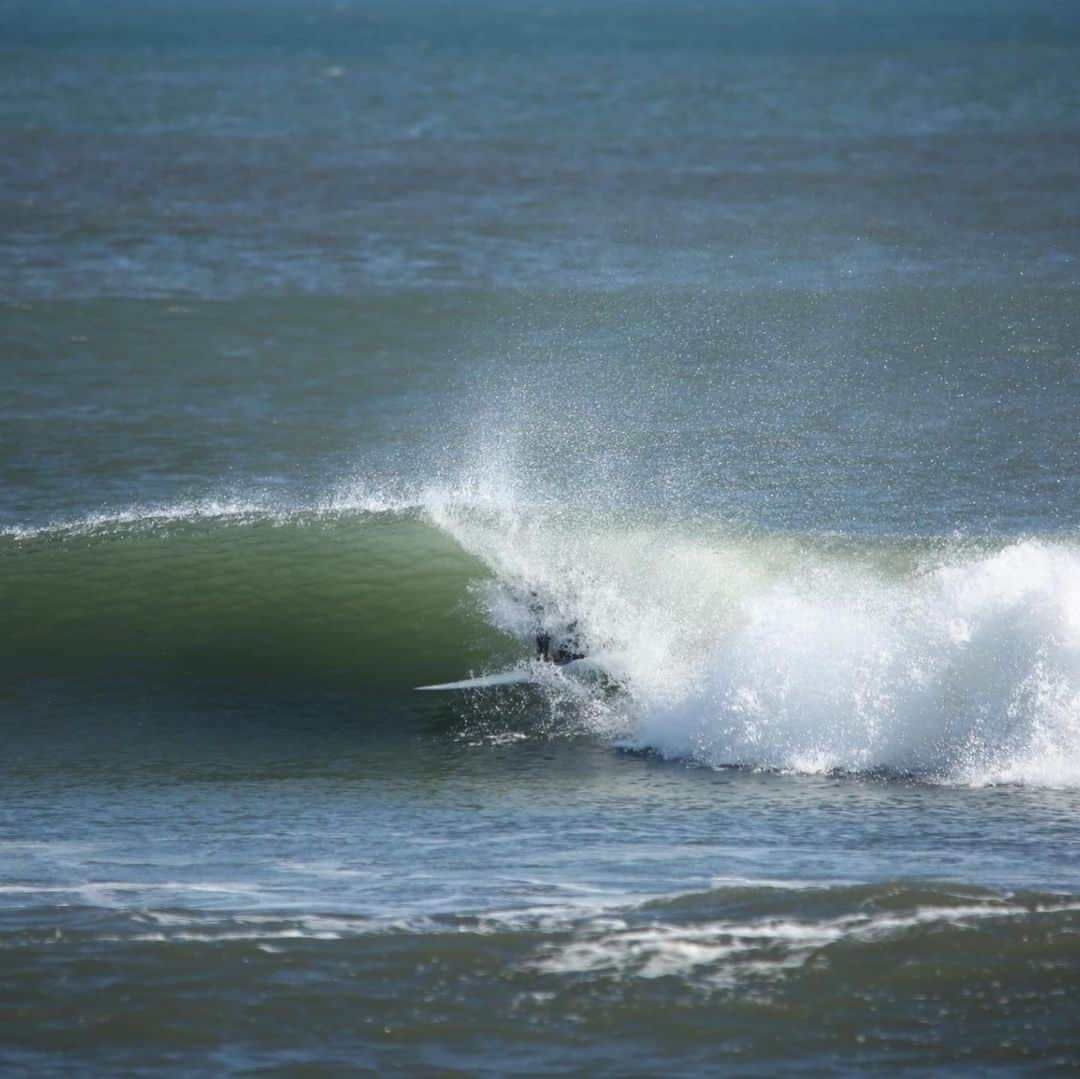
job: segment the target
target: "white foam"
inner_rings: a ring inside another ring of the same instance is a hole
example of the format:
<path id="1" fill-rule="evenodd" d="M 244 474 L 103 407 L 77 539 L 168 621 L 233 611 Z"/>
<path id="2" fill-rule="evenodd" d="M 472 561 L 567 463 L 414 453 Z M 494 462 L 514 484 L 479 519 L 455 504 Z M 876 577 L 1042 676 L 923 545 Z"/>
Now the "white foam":
<path id="1" fill-rule="evenodd" d="M 621 730 L 608 708 L 594 713 L 607 736 L 620 736 L 626 745 L 714 765 L 736 765 L 814 773 L 889 769 L 962 784 L 1016 783 L 1072 787 L 1080 785 L 1080 551 L 1066 540 L 1020 540 L 995 549 L 934 545 L 844 547 L 790 537 L 736 536 L 664 524 L 526 510 L 480 485 L 427 498 L 430 518 L 493 569 L 497 581 L 479 593 L 493 623 L 527 641 L 535 626 L 526 598 L 535 590 L 554 624 L 574 621 L 624 689 Z"/>
<path id="2" fill-rule="evenodd" d="M 705 667 L 677 701 L 645 704 L 634 743 L 716 764 L 743 764 L 811 772 L 891 768 L 972 784 L 1011 782 L 1076 786 L 1080 781 L 1080 557 L 1069 548 L 1027 541 L 993 553 L 934 566 L 896 580 L 845 564 L 810 566 L 802 578 L 788 574 L 741 602 L 741 618 L 715 645 Z"/>
<path id="3" fill-rule="evenodd" d="M 42 524 L 13 524 L 0 526 L 0 535 L 20 541 L 51 537 L 62 538 L 92 535 L 124 530 L 156 528 L 173 524 L 192 523 L 244 524 L 267 522 L 280 525 L 300 520 L 338 517 L 353 514 L 374 514 L 406 512 L 419 504 L 407 491 L 371 486 L 354 480 L 308 498 L 290 497 L 270 490 L 160 502 L 141 503 L 123 507 L 89 512 L 79 516 L 54 518 Z"/>
<path id="4" fill-rule="evenodd" d="M 0 884 L 0 894 L 6 893 L 64 897 L 67 902 L 77 902 L 93 906 L 126 909 L 135 901 L 144 901 L 148 898 L 159 899 L 164 896 L 177 901 L 195 896 L 201 901 L 208 896 L 219 896 L 232 901 L 239 899 L 249 902 L 261 899 L 263 894 L 256 885 L 244 882 L 115 881 L 90 881 L 59 884 Z"/>
<path id="5" fill-rule="evenodd" d="M 135 527 L 150 527 L 180 522 L 214 521 L 225 522 L 243 521 L 258 517 L 282 518 L 288 514 L 288 510 L 267 500 L 247 498 L 242 499 L 206 498 L 171 502 L 135 505 L 118 509 L 91 512 L 78 517 L 59 517 L 40 525 L 11 525 L 0 528 L 0 534 L 19 540 L 27 540 L 50 536 L 81 536 Z"/>
<path id="6" fill-rule="evenodd" d="M 807 920 L 778 918 L 749 921 L 718 920 L 684 926 L 661 922 L 642 927 L 623 924 L 586 928 L 568 942 L 544 946 L 530 964 L 542 972 L 556 974 L 607 974 L 625 978 L 649 979 L 671 977 L 695 979 L 713 988 L 733 988 L 742 983 L 780 978 L 810 961 L 821 949 L 840 942 L 872 944 L 892 940 L 921 925 L 937 924 L 968 928 L 982 922 L 1080 910 L 1077 903 L 1046 904 L 1030 907 L 1004 901 L 958 906 L 923 906 L 905 913 L 857 913 L 829 919 Z"/>

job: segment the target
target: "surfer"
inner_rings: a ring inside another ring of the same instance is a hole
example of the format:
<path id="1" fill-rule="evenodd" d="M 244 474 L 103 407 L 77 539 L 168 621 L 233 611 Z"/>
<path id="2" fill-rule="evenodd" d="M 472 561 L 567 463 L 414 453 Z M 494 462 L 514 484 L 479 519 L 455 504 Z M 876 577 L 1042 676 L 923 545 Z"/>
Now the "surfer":
<path id="1" fill-rule="evenodd" d="M 576 620 L 569 623 L 562 632 L 554 636 L 545 624 L 545 612 L 543 604 L 535 591 L 531 591 L 528 604 L 530 612 L 536 620 L 537 627 L 535 635 L 537 658 L 560 666 L 585 657 L 580 641 Z"/>
<path id="2" fill-rule="evenodd" d="M 575 660 L 586 658 L 581 648 L 577 633 L 577 624 L 576 620 L 568 625 L 564 633 L 555 638 L 547 629 L 541 627 L 536 635 L 537 658 L 562 666 Z"/>
<path id="3" fill-rule="evenodd" d="M 565 673 L 586 681 L 605 682 L 603 668 L 594 663 L 583 668 L 574 661 L 588 660 L 576 619 L 550 629 L 544 606 L 535 592 L 530 592 L 527 602 L 533 620 L 531 626 L 536 645 L 537 660 L 566 669 Z M 432 691 L 470 690 L 533 684 L 544 685 L 543 677 L 534 665 L 518 665 L 511 669 L 452 682 L 418 686 L 417 690 Z"/>

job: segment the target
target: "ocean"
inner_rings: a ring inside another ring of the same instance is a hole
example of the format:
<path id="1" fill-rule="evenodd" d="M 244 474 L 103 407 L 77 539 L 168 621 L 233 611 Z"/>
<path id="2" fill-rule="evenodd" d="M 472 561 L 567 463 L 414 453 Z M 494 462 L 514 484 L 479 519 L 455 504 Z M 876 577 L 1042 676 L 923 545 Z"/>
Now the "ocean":
<path id="1" fill-rule="evenodd" d="M 1041 0 L 715 0 L 462 0 L 101 0 L 0 1 L 0 1057 L 4 1075 L 369 1074 L 571 1076 L 1068 1073 L 1080 1063 L 1080 8 Z M 435 693 L 416 686 L 520 669 L 523 684 Z M 543 634 L 588 655 L 590 678 L 536 656 Z"/>

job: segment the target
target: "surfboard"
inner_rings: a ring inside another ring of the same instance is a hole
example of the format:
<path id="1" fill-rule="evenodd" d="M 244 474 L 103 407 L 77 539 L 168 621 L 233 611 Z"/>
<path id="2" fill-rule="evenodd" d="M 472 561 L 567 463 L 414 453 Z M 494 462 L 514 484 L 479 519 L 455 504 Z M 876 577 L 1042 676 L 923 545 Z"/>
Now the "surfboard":
<path id="1" fill-rule="evenodd" d="M 601 678 L 605 673 L 602 668 L 596 661 L 584 657 L 557 667 L 547 664 L 513 668 L 500 672 L 446 683 L 426 685 L 415 687 L 418 691 L 447 691 L 485 688 L 514 685 L 541 684 L 548 680 L 543 676 L 545 669 L 584 680 Z"/>
<path id="2" fill-rule="evenodd" d="M 473 689 L 522 684 L 531 684 L 539 681 L 534 671 L 526 668 L 516 668 L 514 669 L 452 682 L 419 686 L 414 688 L 421 691 L 439 691 Z"/>

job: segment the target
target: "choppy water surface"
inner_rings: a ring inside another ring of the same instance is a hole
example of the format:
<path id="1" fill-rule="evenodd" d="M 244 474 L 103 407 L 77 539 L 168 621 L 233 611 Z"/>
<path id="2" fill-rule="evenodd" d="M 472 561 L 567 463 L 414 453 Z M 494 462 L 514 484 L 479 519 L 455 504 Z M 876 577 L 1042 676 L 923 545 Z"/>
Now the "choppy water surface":
<path id="1" fill-rule="evenodd" d="M 692 6 L 252 5 L 0 6 L 0 279 L 4 393 L 0 398 L 0 1064 L 11 1074 L 332 1070 L 484 1074 L 762 1074 L 869 1070 L 1066 1071 L 1080 1064 L 1075 1008 L 1080 962 L 1080 367 L 1078 336 L 1080 22 L 1060 5 L 785 4 Z M 538 619 L 553 632 L 570 624 L 607 677 L 582 683 L 532 659 Z M 453 694 L 417 694 L 414 686 L 532 663 L 535 685 Z"/>

